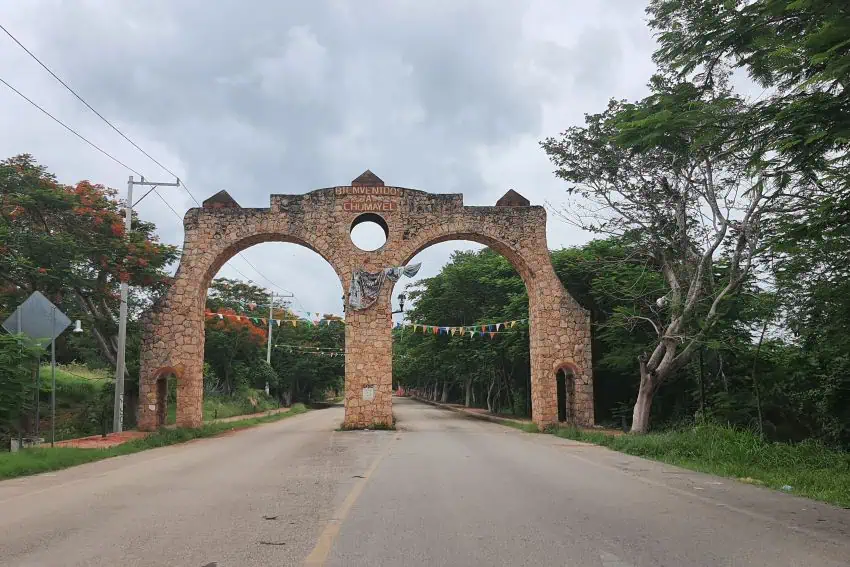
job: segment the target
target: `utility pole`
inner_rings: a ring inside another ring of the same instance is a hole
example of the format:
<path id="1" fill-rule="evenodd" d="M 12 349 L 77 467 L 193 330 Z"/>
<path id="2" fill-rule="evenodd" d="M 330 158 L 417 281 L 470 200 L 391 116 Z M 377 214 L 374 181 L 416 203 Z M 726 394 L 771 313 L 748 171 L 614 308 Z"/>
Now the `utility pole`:
<path id="1" fill-rule="evenodd" d="M 272 336 L 273 320 L 274 292 L 271 292 L 270 297 L 268 324 L 267 353 L 266 363 L 270 365 L 271 363 Z M 266 379 L 265 386 L 265 393 L 268 397 L 270 391 L 269 383 Z"/>
<path id="2" fill-rule="evenodd" d="M 113 432 L 123 432 L 124 379 L 126 364 L 125 358 L 126 346 L 126 330 L 128 311 L 128 281 L 122 281 L 120 285 L 120 297 L 119 326 L 115 383 L 115 388 L 113 422 Z M 140 181 L 134 181 L 132 174 L 128 180 L 127 197 L 125 213 L 125 238 L 129 241 L 132 224 L 132 215 L 133 207 L 159 186 L 172 186 L 176 187 L 180 185 L 180 179 L 173 183 L 159 183 L 149 182 L 142 176 Z M 137 201 L 133 203 L 133 191 L 134 185 L 152 187 Z"/>
<path id="3" fill-rule="evenodd" d="M 266 361 L 271 366 L 272 337 L 274 319 L 273 321 L 273 311 L 275 294 L 271 291 L 270 298 L 268 324 L 267 356 Z M 265 392 L 268 396 L 270 392 L 270 387 L 268 381 L 265 382 Z M 290 297 L 294 296 L 290 294 L 291 295 L 282 295 L 281 298 Z"/>

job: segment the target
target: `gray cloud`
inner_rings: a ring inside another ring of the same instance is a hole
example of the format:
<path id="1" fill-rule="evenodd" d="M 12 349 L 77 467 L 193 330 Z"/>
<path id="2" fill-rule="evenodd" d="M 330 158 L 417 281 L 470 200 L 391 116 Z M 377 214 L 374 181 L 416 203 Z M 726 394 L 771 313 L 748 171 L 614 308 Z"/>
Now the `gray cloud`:
<path id="1" fill-rule="evenodd" d="M 106 0 L 70 3 L 56 1 L 6 4 L 0 10 L 4 23 L 95 106 L 184 179 L 200 200 L 224 187 L 244 206 L 266 206 L 270 192 L 296 193 L 347 182 L 369 167 L 389 183 L 437 192 L 464 192 L 467 204 L 490 204 L 511 186 L 537 203 L 560 200 L 562 191 L 536 141 L 580 121 L 583 113 L 601 110 L 609 97 L 639 97 L 650 73 L 652 41 L 643 23 L 642 3 L 631 0 L 570 1 L 558 0 L 484 0 L 419 2 L 394 0 L 285 2 L 185 1 L 117 2 Z M 127 174 L 3 92 L 0 126 L 8 135 L 0 139 L 2 155 L 29 151 L 69 183 L 84 177 L 122 188 Z M 1 75 L 151 178 L 162 178 L 164 173 L 99 123 L 10 42 L 0 37 Z M 309 310 L 338 309 L 338 282 L 326 282 L 329 268 L 310 252 L 276 243 L 245 252 L 277 284 L 293 290 Z M 181 227 L 159 201 L 149 197 L 140 212 L 158 223 L 165 241 L 182 241 Z M 588 240 L 586 236 L 550 218 L 551 247 Z M 425 254 L 425 275 L 434 274 L 449 256 L 445 245 Z M 180 213 L 193 204 L 184 194 L 163 193 Z M 320 266 L 313 272 L 294 275 L 293 262 Z M 252 270 L 237 258 L 232 264 L 253 277 Z"/>

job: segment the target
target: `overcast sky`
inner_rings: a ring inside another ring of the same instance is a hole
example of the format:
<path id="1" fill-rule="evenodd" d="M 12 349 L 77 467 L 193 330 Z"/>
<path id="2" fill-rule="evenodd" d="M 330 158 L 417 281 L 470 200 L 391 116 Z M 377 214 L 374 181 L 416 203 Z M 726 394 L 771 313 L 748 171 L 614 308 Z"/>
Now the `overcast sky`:
<path id="1" fill-rule="evenodd" d="M 389 184 L 439 193 L 463 193 L 466 205 L 492 205 L 509 188 L 515 188 L 534 204 L 563 203 L 564 188 L 537 142 L 583 121 L 583 114 L 602 111 L 610 97 L 639 99 L 654 68 L 650 58 L 654 44 L 640 0 L 381 0 L 240 1 L 160 0 L 44 1 L 0 2 L 0 21 L 53 70 L 145 150 L 177 174 L 200 201 L 224 188 L 243 206 L 268 207 L 270 193 L 304 193 L 316 188 L 346 184 L 368 167 Z M 128 171 L 102 156 L 0 85 L 0 157 L 30 152 L 67 184 L 86 179 L 125 191 Z M 69 125 L 150 179 L 168 181 L 170 176 L 109 129 L 4 34 L 0 33 L 0 76 Z M 312 252 L 292 244 L 267 243 L 243 253 L 277 288 L 237 256 L 218 275 L 241 278 L 236 268 L 259 285 L 295 293 L 295 309 L 341 313 L 341 288 L 330 266 Z M 182 223 L 160 200 L 151 195 L 138 208 L 143 218 L 156 222 L 162 241 L 182 245 Z M 478 247 L 452 241 L 432 247 L 418 256 L 424 277 L 436 274 L 454 250 Z M 590 236 L 549 215 L 549 247 L 558 248 L 586 242 Z M 161 194 L 180 215 L 194 204 L 185 191 L 168 188 Z"/>

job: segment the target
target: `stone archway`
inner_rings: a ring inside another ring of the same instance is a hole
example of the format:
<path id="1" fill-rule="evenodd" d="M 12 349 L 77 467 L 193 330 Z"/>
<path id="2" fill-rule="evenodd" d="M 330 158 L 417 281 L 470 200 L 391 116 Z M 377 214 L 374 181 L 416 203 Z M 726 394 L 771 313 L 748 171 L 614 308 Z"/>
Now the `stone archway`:
<path id="1" fill-rule="evenodd" d="M 259 242 L 278 241 L 293 242 L 311 248 L 330 263 L 347 291 L 355 269 L 373 272 L 403 264 L 426 247 L 445 240 L 472 240 L 489 246 L 506 257 L 521 274 L 529 293 L 530 345 L 533 420 L 541 427 L 557 423 L 557 391 L 553 368 L 570 359 L 575 378 L 575 417 L 577 424 L 594 424 L 589 315 L 565 290 L 552 268 L 546 241 L 546 215 L 544 207 L 534 206 L 511 190 L 493 207 L 466 207 L 461 194 L 431 194 L 416 190 L 387 186 L 369 170 L 348 185 L 316 190 L 302 195 L 271 195 L 270 208 L 254 209 L 242 208 L 224 191 L 205 201 L 202 207 L 188 210 L 184 218 L 185 241 L 180 265 L 171 288 L 146 317 L 141 354 L 139 428 L 153 429 L 157 420 L 156 370 L 165 367 L 182 367 L 178 383 L 177 425 L 196 428 L 202 424 L 202 376 L 204 329 L 204 305 L 208 283 L 223 264 L 237 252 Z M 392 423 L 392 352 L 391 285 L 384 285 L 374 305 L 362 310 L 346 310 L 345 426 L 353 428 Z M 364 217 L 380 219 L 388 240 L 380 249 L 368 252 L 358 249 L 350 239 L 351 227 Z"/>

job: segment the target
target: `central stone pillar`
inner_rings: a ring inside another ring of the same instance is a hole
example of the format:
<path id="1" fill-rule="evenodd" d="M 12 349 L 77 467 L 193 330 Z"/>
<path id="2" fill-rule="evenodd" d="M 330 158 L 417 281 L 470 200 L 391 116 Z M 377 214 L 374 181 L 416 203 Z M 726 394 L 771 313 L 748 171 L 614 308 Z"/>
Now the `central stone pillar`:
<path id="1" fill-rule="evenodd" d="M 393 425 L 392 404 L 392 321 L 390 297 L 393 285 L 388 281 L 375 304 L 364 310 L 356 310 L 349 308 L 346 313 L 345 346 L 345 411 L 344 428 L 359 429 L 377 426 L 389 427 Z"/>

